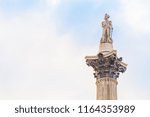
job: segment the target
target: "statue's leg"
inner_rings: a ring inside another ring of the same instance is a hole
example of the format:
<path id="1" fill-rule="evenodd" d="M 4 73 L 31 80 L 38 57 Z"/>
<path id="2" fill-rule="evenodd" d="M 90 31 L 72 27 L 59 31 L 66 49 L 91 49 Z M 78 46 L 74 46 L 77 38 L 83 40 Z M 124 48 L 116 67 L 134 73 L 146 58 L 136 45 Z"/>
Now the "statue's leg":
<path id="1" fill-rule="evenodd" d="M 111 42 L 110 31 L 109 27 L 107 30 L 107 42 Z"/>
<path id="2" fill-rule="evenodd" d="M 101 42 L 105 42 L 105 30 L 103 30 L 101 41 Z"/>
<path id="3" fill-rule="evenodd" d="M 108 42 L 108 30 L 106 28 L 105 33 L 105 42 Z"/>

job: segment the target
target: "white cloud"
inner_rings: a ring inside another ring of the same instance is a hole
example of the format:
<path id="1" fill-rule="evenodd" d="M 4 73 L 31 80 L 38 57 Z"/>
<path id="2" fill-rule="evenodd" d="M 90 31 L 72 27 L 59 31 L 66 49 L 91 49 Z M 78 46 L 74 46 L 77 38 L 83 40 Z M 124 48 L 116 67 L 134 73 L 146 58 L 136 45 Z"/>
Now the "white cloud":
<path id="1" fill-rule="evenodd" d="M 149 5 L 150 3 L 148 0 L 142 1 L 144 0 L 120 0 L 118 1 L 122 4 L 120 4 L 120 8 L 122 9 L 120 12 L 122 15 L 126 23 L 127 24 L 134 30 L 141 33 L 148 33 L 150 31 L 150 27 L 149 23 L 150 17 L 149 13 L 150 9 Z"/>
<path id="2" fill-rule="evenodd" d="M 92 88 L 88 88 L 91 86 L 96 84 L 90 82 L 94 82 L 93 77 L 91 72 L 92 79 L 85 73 L 88 68 L 85 63 L 84 57 L 87 52 L 86 48 L 82 48 L 80 47 L 72 41 L 74 37 L 72 34 L 68 33 L 60 36 L 56 24 L 55 19 L 50 19 L 49 13 L 45 12 L 40 13 L 34 12 L 29 12 L 17 17 L 15 17 L 12 19 L 1 19 L 0 22 L 1 27 L 0 28 L 1 35 L 0 36 L 0 65 L 0 95 L 1 99 L 95 99 L 91 97 L 94 96 Z"/>
<path id="3" fill-rule="evenodd" d="M 46 0 L 47 5 L 49 6 L 58 7 L 61 2 L 60 0 Z"/>

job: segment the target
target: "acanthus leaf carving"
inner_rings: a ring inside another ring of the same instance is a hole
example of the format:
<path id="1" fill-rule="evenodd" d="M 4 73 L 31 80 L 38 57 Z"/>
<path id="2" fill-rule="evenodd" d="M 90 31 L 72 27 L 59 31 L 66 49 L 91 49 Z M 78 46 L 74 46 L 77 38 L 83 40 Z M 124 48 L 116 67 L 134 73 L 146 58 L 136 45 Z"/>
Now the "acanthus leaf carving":
<path id="1" fill-rule="evenodd" d="M 94 76 L 96 78 L 101 78 L 105 77 L 118 78 L 121 71 L 121 73 L 122 73 L 126 71 L 126 67 L 125 67 L 119 63 L 121 62 L 119 61 L 123 61 L 122 60 L 121 56 L 120 58 L 117 58 L 116 54 L 113 54 L 107 57 L 104 57 L 103 54 L 99 53 L 101 54 L 96 55 L 99 57 L 96 59 L 87 59 L 86 61 L 87 65 L 93 67 L 94 71 L 95 71 Z"/>

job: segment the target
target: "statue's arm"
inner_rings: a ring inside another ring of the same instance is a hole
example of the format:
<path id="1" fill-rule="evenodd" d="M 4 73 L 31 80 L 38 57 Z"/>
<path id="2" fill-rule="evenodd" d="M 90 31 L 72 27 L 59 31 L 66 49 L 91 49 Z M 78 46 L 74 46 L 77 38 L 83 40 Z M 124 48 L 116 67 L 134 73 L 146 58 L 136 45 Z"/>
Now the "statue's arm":
<path id="1" fill-rule="evenodd" d="M 113 22 L 109 21 L 109 25 L 110 29 L 113 29 L 112 23 Z"/>
<path id="2" fill-rule="evenodd" d="M 105 22 L 102 22 L 102 26 L 104 29 L 105 25 Z"/>

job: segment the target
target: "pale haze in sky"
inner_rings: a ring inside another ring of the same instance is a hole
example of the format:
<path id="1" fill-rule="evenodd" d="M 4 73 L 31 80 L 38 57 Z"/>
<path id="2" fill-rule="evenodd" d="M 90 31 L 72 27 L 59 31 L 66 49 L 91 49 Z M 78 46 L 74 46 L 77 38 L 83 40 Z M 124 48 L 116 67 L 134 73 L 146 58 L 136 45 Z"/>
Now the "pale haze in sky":
<path id="1" fill-rule="evenodd" d="M 0 0 L 0 99 L 63 99 L 67 100 L 74 99 L 96 100 L 96 90 L 95 79 L 93 75 L 93 69 L 87 66 L 84 57 L 88 55 L 96 55 L 97 53 L 102 31 L 101 24 L 105 13 L 108 13 L 113 24 L 113 45 L 115 50 L 117 50 L 119 57 L 123 57 L 123 61 L 128 64 L 127 70 L 124 74 L 120 74 L 120 78 L 118 80 L 118 99 L 122 100 L 125 99 L 150 99 L 150 23 L 150 0 L 112 0 L 114 1 L 106 0 L 59 0 Z"/>

